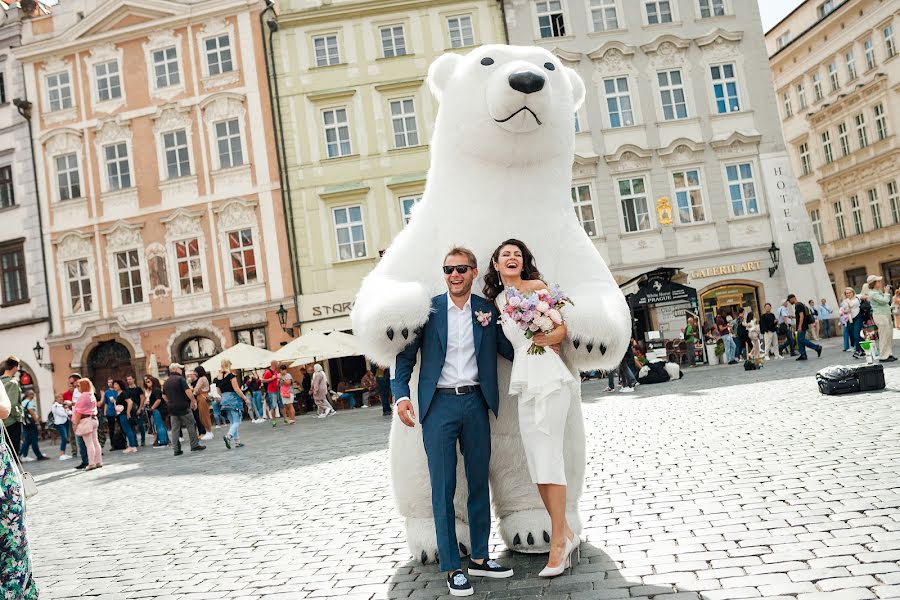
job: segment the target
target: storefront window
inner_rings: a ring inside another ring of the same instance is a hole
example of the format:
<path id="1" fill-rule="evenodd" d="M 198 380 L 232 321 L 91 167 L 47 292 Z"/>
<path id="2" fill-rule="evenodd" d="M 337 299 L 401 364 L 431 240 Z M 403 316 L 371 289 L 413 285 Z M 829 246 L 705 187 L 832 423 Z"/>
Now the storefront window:
<path id="1" fill-rule="evenodd" d="M 701 295 L 702 316 L 704 327 L 711 326 L 719 310 L 723 308 L 735 316 L 741 308 L 752 311 L 756 315 L 760 314 L 760 305 L 758 291 L 756 287 L 748 285 L 732 285 L 726 284 L 707 291 Z"/>
<path id="2" fill-rule="evenodd" d="M 846 285 L 854 289 L 858 294 L 866 281 L 868 274 L 865 267 L 851 269 L 846 271 L 845 274 Z"/>
<path id="3" fill-rule="evenodd" d="M 890 286 L 896 291 L 900 286 L 900 260 L 882 264 L 882 268 L 885 279 L 885 284 Z"/>

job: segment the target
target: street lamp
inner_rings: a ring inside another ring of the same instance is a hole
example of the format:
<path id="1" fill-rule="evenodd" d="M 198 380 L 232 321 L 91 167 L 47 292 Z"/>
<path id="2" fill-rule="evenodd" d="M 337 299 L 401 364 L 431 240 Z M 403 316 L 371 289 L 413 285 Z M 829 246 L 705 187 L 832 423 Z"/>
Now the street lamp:
<path id="1" fill-rule="evenodd" d="M 288 312 L 282 304 L 280 304 L 279 308 L 276 312 L 280 325 L 284 332 L 293 337 L 294 336 L 294 332 L 293 328 L 286 327 L 287 320 L 287 316 Z"/>
<path id="2" fill-rule="evenodd" d="M 773 241 L 771 245 L 768 250 L 773 266 L 769 267 L 769 274 L 771 278 L 777 270 L 779 266 L 780 262 L 780 250 Z"/>
<path id="3" fill-rule="evenodd" d="M 38 340 L 33 350 L 36 361 L 39 365 L 41 367 L 50 371 L 54 371 L 54 365 L 51 363 L 42 363 L 44 347 L 43 348 Z"/>

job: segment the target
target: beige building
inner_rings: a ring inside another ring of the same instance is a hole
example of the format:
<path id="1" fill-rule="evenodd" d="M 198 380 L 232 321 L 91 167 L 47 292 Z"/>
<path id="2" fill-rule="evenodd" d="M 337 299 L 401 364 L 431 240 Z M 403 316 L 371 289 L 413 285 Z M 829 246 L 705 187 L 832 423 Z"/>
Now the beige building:
<path id="1" fill-rule="evenodd" d="M 900 110 L 900 30 L 900 3 L 880 0 L 807 0 L 766 34 L 770 65 L 780 106 L 784 132 L 802 193 L 833 284 L 838 291 L 848 285 L 858 291 L 869 274 L 882 274 L 896 289 L 900 284 L 900 147 L 896 131 Z"/>
<path id="2" fill-rule="evenodd" d="M 293 307 L 288 252 L 258 15 L 262 5 L 244 0 L 183 0 L 175 3 L 140 0 L 62 0 L 49 16 L 33 18 L 24 25 L 22 46 L 14 52 L 24 67 L 26 91 L 33 104 L 32 123 L 47 251 L 54 332 L 49 341 L 56 391 L 63 391 L 67 373 L 78 370 L 104 386 L 106 377 L 144 372 L 155 359 L 162 367 L 174 358 L 190 366 L 239 340 L 276 349 L 287 338 L 276 316 L 279 306 Z"/>

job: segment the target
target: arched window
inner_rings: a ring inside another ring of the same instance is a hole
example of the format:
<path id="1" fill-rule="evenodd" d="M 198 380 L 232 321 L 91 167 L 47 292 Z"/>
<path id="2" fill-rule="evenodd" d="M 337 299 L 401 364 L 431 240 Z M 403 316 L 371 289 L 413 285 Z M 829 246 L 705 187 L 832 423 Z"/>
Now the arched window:
<path id="1" fill-rule="evenodd" d="M 193 368 L 219 352 L 214 341 L 208 338 L 199 336 L 187 339 L 181 344 L 178 354 L 179 361 L 184 365 L 187 371 L 192 370 Z"/>

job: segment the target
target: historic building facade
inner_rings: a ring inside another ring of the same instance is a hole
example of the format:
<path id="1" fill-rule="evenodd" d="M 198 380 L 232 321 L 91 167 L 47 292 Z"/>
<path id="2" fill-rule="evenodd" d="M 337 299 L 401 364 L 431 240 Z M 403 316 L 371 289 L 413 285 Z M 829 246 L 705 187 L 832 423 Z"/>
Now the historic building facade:
<path id="1" fill-rule="evenodd" d="M 900 5 L 896 2 L 873 0 L 805 1 L 766 34 L 770 65 L 779 102 L 785 137 L 804 199 L 833 284 L 839 293 L 846 286 L 859 290 L 869 274 L 883 275 L 896 289 L 900 284 L 900 147 L 896 133 L 900 107 L 900 30 Z"/>
<path id="2" fill-rule="evenodd" d="M 586 102 L 575 117 L 577 133 L 572 192 L 573 208 L 618 280 L 625 283 L 661 266 L 679 282 L 695 289 L 705 322 L 720 308 L 750 307 L 756 312 L 766 301 L 780 304 L 791 291 L 805 299 L 833 298 L 806 211 L 802 206 L 781 133 L 756 3 L 733 0 L 504 0 L 509 43 L 544 46 L 581 74 L 587 86 Z M 643 314 L 639 327 L 665 330 L 683 326 L 684 303 L 673 302 L 655 314 Z M 636 282 L 622 288 L 634 293 Z"/>
<path id="3" fill-rule="evenodd" d="M 24 66 L 27 91 L 34 104 L 32 122 L 48 260 L 53 327 L 49 350 L 59 391 L 70 371 L 80 371 L 105 384 L 106 376 L 142 372 L 175 359 L 191 365 L 239 340 L 275 349 L 287 338 L 276 314 L 282 304 L 293 312 L 292 286 L 259 20 L 260 4 L 243 0 L 187 0 L 163 3 L 146 0 L 61 0 L 51 16 L 30 19 L 23 31 L 23 45 L 14 52 Z"/>

